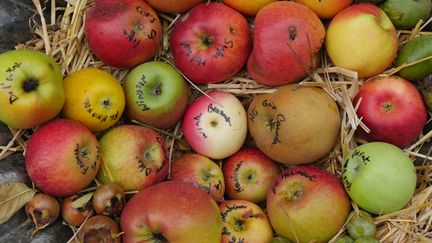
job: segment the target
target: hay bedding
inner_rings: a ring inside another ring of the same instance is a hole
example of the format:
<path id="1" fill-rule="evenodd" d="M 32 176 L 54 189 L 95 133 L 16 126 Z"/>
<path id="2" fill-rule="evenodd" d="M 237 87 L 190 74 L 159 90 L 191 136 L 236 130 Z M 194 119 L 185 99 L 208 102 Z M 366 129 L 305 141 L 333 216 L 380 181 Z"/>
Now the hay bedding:
<path id="1" fill-rule="evenodd" d="M 128 70 L 117 69 L 106 65 L 94 57 L 89 49 L 84 36 L 84 28 L 85 10 L 92 4 L 93 0 L 69 0 L 66 7 L 57 7 L 54 0 L 47 0 L 45 4 L 50 5 L 52 10 L 48 13 L 39 0 L 33 0 L 37 12 L 29 21 L 35 38 L 23 44 L 19 44 L 15 49 L 31 49 L 44 52 L 53 57 L 60 65 L 64 76 L 81 69 L 88 67 L 96 67 L 110 72 L 121 82 L 127 74 Z M 409 204 L 403 209 L 395 213 L 374 217 L 378 228 L 377 238 L 382 242 L 432 242 L 432 167 L 430 154 L 432 150 L 429 141 L 432 136 L 432 131 L 427 128 L 417 141 L 404 151 L 415 161 L 418 176 L 416 193 Z M 342 121 L 339 139 L 328 156 L 314 164 L 325 168 L 340 177 L 344 161 L 348 153 L 358 145 L 365 142 L 356 138 L 355 131 L 360 126 L 367 129 L 355 112 L 358 105 L 351 102 L 363 80 L 359 80 L 355 72 L 337 67 L 333 67 L 323 51 L 321 57 L 321 66 L 298 84 L 321 87 L 339 104 Z M 222 83 L 197 86 L 189 81 L 193 94 L 190 101 L 209 90 L 219 90 L 232 93 L 238 97 L 246 107 L 255 94 L 274 92 L 273 89 L 258 84 L 248 76 L 247 71 L 243 71 L 235 77 Z M 169 148 L 169 157 L 170 161 L 182 154 L 192 151 L 183 138 L 179 124 L 173 128 L 165 131 L 156 129 L 164 134 Z M 180 16 L 158 13 L 164 29 L 163 37 L 157 54 L 154 59 L 167 62 L 172 64 L 168 40 L 171 28 Z M 0 146 L 0 160 L 16 152 L 25 153 L 26 142 L 33 130 L 19 130 L 10 128 L 13 137 L 6 146 Z M 432 22 L 431 18 L 425 23 L 420 23 L 411 31 L 399 31 L 400 46 L 417 35 L 427 35 L 432 33 L 421 31 L 424 27 Z M 386 71 L 383 75 L 396 73 L 400 66 Z M 253 146 L 253 142 L 249 137 L 246 144 Z M 345 227 L 334 238 L 344 233 Z M 353 204 L 354 210 L 358 210 L 357 205 Z M 430 120 L 426 126 L 430 127 Z"/>

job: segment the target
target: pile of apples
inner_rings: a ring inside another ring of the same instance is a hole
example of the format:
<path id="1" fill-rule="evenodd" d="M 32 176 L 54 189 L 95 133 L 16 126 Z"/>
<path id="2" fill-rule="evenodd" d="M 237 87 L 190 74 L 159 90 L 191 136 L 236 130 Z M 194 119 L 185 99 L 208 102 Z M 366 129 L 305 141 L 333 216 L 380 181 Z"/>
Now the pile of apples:
<path id="1" fill-rule="evenodd" d="M 69 225 L 79 228 L 78 239 L 84 242 L 260 242 L 326 242 L 333 238 L 347 225 L 349 234 L 340 238 L 339 242 L 375 242 L 376 229 L 371 216 L 397 212 L 409 203 L 416 188 L 416 172 L 412 161 L 401 149 L 412 144 L 421 134 L 426 124 L 427 110 L 422 94 L 415 85 L 432 74 L 432 38 L 425 36 L 417 37 L 399 48 L 396 28 L 411 28 L 421 19 L 425 20 L 432 10 L 430 1 L 405 1 L 409 4 L 424 4 L 408 23 L 391 17 L 391 0 L 387 0 L 381 7 L 369 3 L 355 4 L 350 0 L 319 1 L 315 0 L 280 1 L 270 0 L 228 0 L 206 3 L 199 0 L 96 0 L 86 12 L 85 34 L 88 45 L 97 58 L 110 66 L 130 70 L 122 81 L 104 71 L 94 68 L 82 69 L 63 77 L 59 65 L 50 57 L 37 51 L 15 50 L 0 54 L 0 120 L 12 128 L 35 129 L 26 145 L 25 164 L 29 177 L 40 192 L 26 205 L 26 211 L 39 229 L 45 227 L 61 214 Z M 322 88 L 297 84 L 320 67 L 320 54 L 325 51 L 335 66 L 355 71 L 365 81 L 352 101 L 364 126 L 357 128 L 357 136 L 368 142 L 350 152 L 345 161 L 341 178 L 313 164 L 325 159 L 339 141 L 342 121 L 337 102 Z M 192 98 L 194 84 L 216 83 L 230 80 L 246 68 L 253 81 L 276 89 L 273 93 L 254 95 L 246 105 L 232 94 L 215 90 Z M 180 128 L 186 141 L 194 152 L 184 154 L 170 162 L 170 147 L 163 130 Z M 173 63 L 153 61 L 164 34 L 169 34 L 170 53 Z M 180 14 L 169 33 L 164 33 L 159 15 L 161 13 Z M 381 75 L 386 69 L 419 60 L 417 64 L 402 69 L 395 75 Z M 351 213 L 351 200 L 364 211 Z M 96 179 L 98 188 L 95 192 L 87 189 Z M 253 139 L 253 147 L 245 146 L 247 138 Z M 147 126 L 132 124 L 132 119 Z"/>

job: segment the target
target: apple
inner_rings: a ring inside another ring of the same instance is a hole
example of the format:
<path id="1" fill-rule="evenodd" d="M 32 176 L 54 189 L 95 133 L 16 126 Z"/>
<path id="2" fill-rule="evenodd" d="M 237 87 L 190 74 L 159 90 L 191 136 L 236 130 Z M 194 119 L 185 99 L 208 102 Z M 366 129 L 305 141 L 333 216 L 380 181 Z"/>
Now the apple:
<path id="1" fill-rule="evenodd" d="M 25 167 L 30 178 L 37 188 L 46 193 L 55 196 L 69 196 L 83 189 L 93 181 L 98 171 L 102 159 L 100 154 L 98 141 L 94 134 L 87 128 L 83 125 L 77 122 L 65 119 L 56 119 L 45 124 L 37 129 L 32 135 L 28 141 L 25 156 Z"/>
<path id="2" fill-rule="evenodd" d="M 227 196 L 231 199 L 247 200 L 256 203 L 260 203 L 266 200 L 267 192 L 273 180 L 280 172 L 279 165 L 262 153 L 259 149 L 253 148 L 244 148 L 228 158 L 223 164 L 223 175 L 225 179 L 226 191 Z"/>
<path id="3" fill-rule="evenodd" d="M 121 125 L 111 129 L 102 136 L 99 141 L 101 154 L 103 158 L 103 163 L 99 172 L 97 178 L 102 184 L 117 183 L 126 191 L 131 190 L 140 190 L 163 181 L 166 177 L 168 173 L 168 165 L 165 152 L 164 140 L 161 134 L 149 128 L 136 125 Z"/>
<path id="4" fill-rule="evenodd" d="M 251 102 L 248 109 L 248 125 L 249 131 L 258 148 L 265 154 L 272 159 L 278 162 L 288 165 L 295 165 L 313 163 L 327 155 L 334 145 L 338 136 L 341 124 L 341 120 L 336 102 L 323 89 L 315 87 L 301 86 L 291 84 L 278 87 L 274 93 L 256 95 Z"/>
<path id="5" fill-rule="evenodd" d="M 299 3 L 288 1 L 278 1 L 269 4 L 262 8 L 256 16 L 254 24 L 254 45 L 251 53 L 248 59 L 247 68 L 253 79 L 259 83 L 270 86 L 276 86 L 296 82 L 305 77 L 318 66 L 318 53 L 324 41 L 325 31 L 323 24 L 315 13 L 309 8 Z"/>
<path id="6" fill-rule="evenodd" d="M 170 38 L 170 47 L 175 65 L 182 73 L 192 81 L 196 83 L 211 83 L 223 81 L 229 79 L 238 73 L 243 67 L 246 61 L 251 45 L 250 29 L 246 20 L 241 14 L 224 4 L 213 2 L 206 4 L 202 3 L 193 8 L 178 21 L 174 26 Z"/>
<path id="7" fill-rule="evenodd" d="M 398 40 L 396 30 L 388 16 L 378 7 L 372 4 L 365 3 L 352 5 L 339 12 L 331 21 L 327 29 L 326 40 L 325 44 L 327 52 L 334 65 L 358 72 L 359 78 L 366 78 L 371 77 L 382 72 L 391 65 L 396 56 L 398 48 Z"/>
<path id="8" fill-rule="evenodd" d="M 357 111 L 357 115 L 362 118 L 363 123 L 371 130 L 368 134 L 362 127 L 357 130 L 361 136 L 368 141 L 380 141 L 390 143 L 402 148 L 412 143 L 421 133 L 426 124 L 427 113 L 423 98 L 421 94 L 414 84 L 398 76 L 377 76 L 370 79 L 360 88 L 353 101 L 355 105 L 361 100 L 360 106 Z"/>
<path id="9" fill-rule="evenodd" d="M 212 91 L 207 94 L 208 96 L 203 95 L 190 104 L 185 113 L 182 125 L 182 130 L 185 138 L 188 143 L 196 152 L 213 159 L 222 159 L 230 156 L 239 150 L 242 146 L 246 138 L 247 132 L 247 125 L 246 112 L 241 102 L 233 95 L 229 93 L 216 91 Z"/>
<path id="10" fill-rule="evenodd" d="M 93 211 L 91 200 L 87 202 L 82 205 L 78 205 L 77 207 L 74 207 L 73 203 L 77 204 L 76 203 L 76 201 L 80 199 L 83 195 L 81 194 L 74 194 L 72 195 L 67 197 L 63 199 L 61 209 L 62 214 L 62 218 L 68 225 L 77 227 L 81 225 L 89 216 Z"/>
<path id="11" fill-rule="evenodd" d="M 111 66 L 122 68 L 130 68 L 149 60 L 155 55 L 161 39 L 162 31 L 161 23 L 159 18 L 155 11 L 144 0 L 96 0 L 92 6 L 86 11 L 85 26 L 85 35 L 89 46 L 98 59 Z"/>
<path id="12" fill-rule="evenodd" d="M 40 52 L 28 50 L 13 50 L 0 54 L 0 121 L 11 127 L 23 129 L 33 128 L 41 125 L 56 117 L 61 110 L 65 100 L 62 75 L 60 68 L 56 62 L 50 57 Z"/>
<path id="13" fill-rule="evenodd" d="M 176 14 L 177 13 L 183 13 L 185 12 L 194 6 L 198 4 L 203 2 L 203 0 L 146 0 L 147 3 L 151 5 L 154 9 L 164 12 Z"/>
<path id="14" fill-rule="evenodd" d="M 325 1 L 317 0 L 293 0 L 295 1 L 303 4 L 307 6 L 313 10 L 320 18 L 324 19 L 328 19 L 334 17 L 338 12 L 352 4 L 353 0 L 329 0 Z"/>
<path id="15" fill-rule="evenodd" d="M 126 77 L 123 86 L 126 99 L 126 108 L 129 118 L 133 119 L 157 128 L 164 129 L 170 128 L 180 120 L 187 107 L 189 98 L 191 94 L 190 89 L 180 73 L 172 66 L 163 62 L 146 62 L 134 68 Z"/>
<path id="16" fill-rule="evenodd" d="M 242 242 L 269 242 L 273 237 L 273 231 L 268 218 L 262 209 L 257 205 L 252 202 L 244 200 L 228 200 L 219 204 L 219 206 L 221 213 L 223 225 L 222 238 L 221 243 Z"/>
<path id="17" fill-rule="evenodd" d="M 222 171 L 220 167 L 215 162 L 204 156 L 199 154 L 183 154 L 183 155 L 174 160 L 171 164 L 170 178 L 174 181 L 179 181 L 188 182 L 193 184 L 204 191 L 208 194 L 214 199 L 218 201 L 222 201 L 224 196 L 225 191 L 225 187 L 224 176 Z"/>
<path id="18" fill-rule="evenodd" d="M 262 8 L 268 4 L 276 1 L 278 0 L 256 0 L 252 1 L 246 0 L 223 0 L 223 3 L 229 6 L 243 14 L 250 16 L 255 16 L 261 8 Z"/>
<path id="19" fill-rule="evenodd" d="M 338 233 L 345 223 L 350 211 L 350 200 L 344 189 L 342 183 L 336 176 L 325 170 L 317 167 L 309 166 L 300 166 L 284 170 L 274 181 L 267 195 L 267 211 L 271 224 L 277 235 L 285 237 L 294 242 L 328 242 L 332 237 Z"/>
<path id="20" fill-rule="evenodd" d="M 199 242 L 218 243 L 221 241 L 222 229 L 222 223 L 220 211 L 215 201 L 206 193 L 194 186 L 190 183 L 177 181 L 167 181 L 147 188 L 136 194 L 128 201 L 121 215 L 120 221 L 124 243 L 137 242 L 166 242 L 187 243 L 201 241 Z"/>
<path id="21" fill-rule="evenodd" d="M 353 201 L 360 207 L 369 213 L 378 214 L 385 214 L 398 211 L 404 207 L 411 199 L 414 193 L 416 186 L 416 171 L 412 161 L 401 149 L 391 144 L 382 142 L 371 142 L 362 145 L 351 151 L 346 160 L 343 171 L 343 180 L 346 190 Z"/>
<path id="22" fill-rule="evenodd" d="M 77 238 L 79 242 L 102 242 L 121 243 L 121 235 L 119 226 L 116 221 L 106 216 L 101 215 L 97 215 L 88 219 L 84 224 L 77 234 Z"/>

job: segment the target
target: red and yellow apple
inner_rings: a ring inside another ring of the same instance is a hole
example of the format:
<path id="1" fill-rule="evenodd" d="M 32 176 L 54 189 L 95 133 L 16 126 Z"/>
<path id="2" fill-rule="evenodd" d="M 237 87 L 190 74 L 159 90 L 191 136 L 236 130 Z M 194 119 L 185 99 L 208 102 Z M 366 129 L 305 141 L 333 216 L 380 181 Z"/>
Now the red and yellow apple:
<path id="1" fill-rule="evenodd" d="M 212 91 L 207 94 L 208 96 L 203 95 L 194 101 L 187 109 L 183 118 L 182 129 L 185 139 L 196 152 L 213 159 L 222 159 L 230 156 L 239 150 L 242 146 L 246 138 L 247 132 L 247 123 L 246 112 L 241 102 L 233 95 L 229 93 L 216 91 Z"/>
<path id="2" fill-rule="evenodd" d="M 166 157 L 163 137 L 157 132 L 149 128 L 135 125 L 121 125 L 111 129 L 102 136 L 100 140 L 100 147 L 103 158 L 101 169 L 97 176 L 98 180 L 104 184 L 113 183 L 117 183 L 125 190 L 140 190 L 163 181 L 166 177 L 168 172 L 168 165 Z"/>
<path id="3" fill-rule="evenodd" d="M 361 100 L 357 113 L 365 125 L 370 129 L 369 133 L 361 128 L 357 130 L 361 137 L 369 141 L 380 141 L 390 143 L 402 148 L 410 144 L 418 138 L 426 124 L 427 113 L 423 98 L 417 87 L 409 81 L 397 76 L 377 76 L 370 79 L 360 88 L 353 101 L 355 105 Z"/>
<path id="4" fill-rule="evenodd" d="M 319 17 L 323 19 L 328 19 L 334 17 L 338 12 L 352 4 L 353 0 L 324 0 L 326 1 L 318 0 L 294 0 L 294 1 L 305 5 L 313 10 L 318 16 Z"/>
<path id="5" fill-rule="evenodd" d="M 221 201 L 223 200 L 225 189 L 224 175 L 220 167 L 215 162 L 204 156 L 199 154 L 184 154 L 173 161 L 171 165 L 170 178 L 174 181 L 180 181 L 189 182 L 193 184 L 204 191 L 216 200 Z"/>
<path id="6" fill-rule="evenodd" d="M 336 176 L 325 170 L 317 167 L 309 166 L 298 166 L 284 171 L 274 180 L 267 197 L 267 209 L 269 218 L 273 228 L 277 235 L 284 236 L 294 242 L 328 242 L 342 228 L 346 221 L 350 211 L 350 201 L 341 182 Z"/>
<path id="7" fill-rule="evenodd" d="M 98 58 L 108 65 L 121 68 L 130 68 L 149 60 L 155 55 L 161 39 L 162 31 L 161 23 L 159 18 L 155 11 L 144 0 L 96 0 L 94 4 L 87 10 L 85 22 L 85 35 L 90 48 Z"/>
<path id="8" fill-rule="evenodd" d="M 276 1 L 278 0 L 227 0 L 223 0 L 223 3 L 229 6 L 243 14 L 250 16 L 255 16 L 261 8 L 262 8 L 268 4 Z"/>
<path id="9" fill-rule="evenodd" d="M 170 38 L 170 47 L 175 65 L 182 73 L 192 81 L 198 83 L 209 83 L 220 82 L 231 78 L 242 69 L 246 61 L 251 45 L 251 39 L 249 26 L 246 20 L 241 14 L 229 7 L 221 3 L 212 2 L 208 4 L 203 3 L 193 8 L 178 21 L 173 28 Z"/>
<path id="10" fill-rule="evenodd" d="M 256 82 L 266 85 L 273 86 L 296 82 L 305 77 L 318 66 L 318 53 L 324 41 L 325 31 L 323 24 L 316 14 L 309 8 L 299 3 L 288 1 L 279 1 L 267 5 L 259 11 L 255 19 L 254 26 L 254 43 L 253 48 L 248 60 L 247 66 L 249 73 Z"/>
<path id="11" fill-rule="evenodd" d="M 273 236 L 273 230 L 270 224 L 268 217 L 260 207 L 252 202 L 244 200 L 228 200 L 218 204 L 221 212 L 223 225 L 222 238 L 221 243 L 244 242 L 269 242 Z"/>
<path id="12" fill-rule="evenodd" d="M 366 3 L 360 4 L 352 5 L 339 12 L 331 21 L 327 29 L 326 40 L 325 44 L 327 52 L 334 65 L 358 72 L 359 78 L 369 78 L 382 72 L 391 65 L 396 56 L 398 48 L 398 40 L 395 28 L 385 12 L 375 5 Z"/>
<path id="13" fill-rule="evenodd" d="M 69 196 L 83 189 L 92 182 L 98 172 L 101 161 L 102 160 L 99 149 L 99 144 L 96 137 L 90 130 L 80 123 L 71 120 L 61 119 L 56 119 L 45 124 L 35 131 L 28 141 L 26 149 L 25 160 L 25 164 L 27 172 L 31 180 L 41 191 L 54 196 Z"/>
<path id="14" fill-rule="evenodd" d="M 220 211 L 215 201 L 207 194 L 190 183 L 175 181 L 167 181 L 147 188 L 136 194 L 128 201 L 121 215 L 120 220 L 124 243 L 139 242 L 165 242 L 188 243 L 193 242 L 220 243 L 222 232 L 222 223 Z"/>
<path id="15" fill-rule="evenodd" d="M 227 159 L 223 164 L 223 175 L 225 179 L 226 191 L 227 196 L 231 199 L 236 199 L 247 200 L 256 203 L 262 203 L 266 198 L 268 189 L 274 179 L 280 172 L 279 165 L 262 153 L 259 149 L 251 148 L 244 148 L 239 151 Z"/>

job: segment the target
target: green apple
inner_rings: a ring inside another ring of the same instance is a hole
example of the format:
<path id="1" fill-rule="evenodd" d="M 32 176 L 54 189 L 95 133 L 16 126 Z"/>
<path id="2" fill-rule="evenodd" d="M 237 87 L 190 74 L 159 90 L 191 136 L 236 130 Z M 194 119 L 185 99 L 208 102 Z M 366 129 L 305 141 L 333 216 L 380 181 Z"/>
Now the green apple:
<path id="1" fill-rule="evenodd" d="M 375 214 L 385 214 L 397 211 L 404 207 L 411 199 L 414 193 L 416 185 L 416 172 L 412 161 L 402 150 L 392 144 L 381 142 L 370 142 L 362 145 L 353 150 L 348 156 L 344 166 L 343 175 L 343 181 L 346 191 L 354 202 L 366 211 Z"/>
<path id="2" fill-rule="evenodd" d="M 432 8 L 432 4 L 431 0 L 386 0 L 379 6 L 388 16 L 397 29 L 407 29 L 415 27 L 419 20 L 426 21 L 430 13 Z"/>
<path id="3" fill-rule="evenodd" d="M 54 118 L 62 109 L 65 99 L 63 88 L 63 83 L 62 74 L 58 65 L 52 58 L 40 52 L 28 50 L 13 50 L 0 54 L 0 120 L 11 127 L 24 129 L 36 127 Z"/>
<path id="4" fill-rule="evenodd" d="M 166 129 L 172 126 L 178 122 L 186 109 L 188 104 L 188 100 L 190 96 L 190 91 L 187 84 L 180 73 L 172 66 L 163 62 L 146 62 L 133 69 L 128 75 L 123 85 L 126 99 L 126 107 L 129 118 L 162 129 Z"/>

